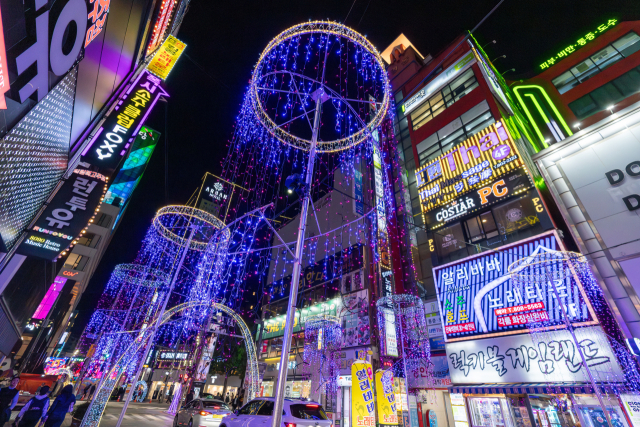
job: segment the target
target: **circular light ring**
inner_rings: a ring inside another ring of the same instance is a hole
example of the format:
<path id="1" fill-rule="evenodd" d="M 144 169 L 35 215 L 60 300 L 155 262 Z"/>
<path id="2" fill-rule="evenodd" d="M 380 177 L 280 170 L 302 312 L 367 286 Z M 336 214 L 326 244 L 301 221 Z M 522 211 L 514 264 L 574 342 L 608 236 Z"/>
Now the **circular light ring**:
<path id="1" fill-rule="evenodd" d="M 585 256 L 576 252 L 547 250 L 543 252 L 520 259 L 509 265 L 508 270 L 512 281 L 525 284 L 536 283 L 546 283 L 552 280 L 564 280 L 578 274 L 584 274 L 588 269 L 588 262 Z"/>
<path id="2" fill-rule="evenodd" d="M 162 237 L 182 247 L 186 246 L 188 241 L 188 237 L 178 235 L 167 224 L 182 219 L 190 223 L 194 223 L 200 233 L 194 235 L 190 242 L 189 249 L 200 251 L 205 250 L 212 241 L 217 245 L 214 238 L 219 231 L 223 231 L 219 241 L 225 242 L 229 240 L 231 234 L 229 230 L 222 221 L 213 215 L 205 211 L 190 206 L 172 205 L 160 209 L 157 213 L 153 220 L 153 227 Z"/>
<path id="3" fill-rule="evenodd" d="M 421 306 L 421 299 L 415 295 L 407 294 L 394 294 L 392 295 L 386 296 L 379 299 L 376 303 L 376 307 L 388 307 L 396 305 L 402 305 L 406 306 L 410 305 L 414 305 Z"/>
<path id="4" fill-rule="evenodd" d="M 341 328 L 341 323 L 340 319 L 336 316 L 328 315 L 315 315 L 307 318 L 305 322 L 305 330 L 312 329 L 319 329 L 328 327 L 337 326 Z"/>
<path id="5" fill-rule="evenodd" d="M 311 142 L 283 130 L 272 120 L 264 110 L 259 100 L 258 88 L 262 75 L 257 74 L 263 67 L 263 61 L 277 46 L 286 41 L 305 34 L 318 33 L 343 37 L 365 49 L 377 62 L 384 80 L 383 84 L 384 94 L 381 105 L 373 119 L 358 131 L 347 137 L 331 141 L 317 141 L 316 151 L 325 153 L 341 151 L 357 145 L 364 141 L 370 136 L 371 132 L 379 126 L 385 117 L 389 108 L 391 92 L 383 60 L 376 48 L 363 36 L 350 28 L 336 22 L 320 21 L 313 21 L 294 26 L 282 32 L 272 40 L 263 51 L 257 63 L 252 77 L 250 90 L 252 107 L 257 118 L 272 136 L 284 143 L 305 151 L 310 151 Z M 347 101 L 343 100 L 344 104 L 349 105 Z M 285 69 L 280 72 L 289 73 Z"/>
<path id="6" fill-rule="evenodd" d="M 127 283 L 139 285 L 146 287 L 154 288 L 164 284 L 168 284 L 170 280 L 169 275 L 160 270 L 154 269 L 143 265 L 135 264 L 118 264 L 113 271 L 113 277 L 121 283 Z"/>

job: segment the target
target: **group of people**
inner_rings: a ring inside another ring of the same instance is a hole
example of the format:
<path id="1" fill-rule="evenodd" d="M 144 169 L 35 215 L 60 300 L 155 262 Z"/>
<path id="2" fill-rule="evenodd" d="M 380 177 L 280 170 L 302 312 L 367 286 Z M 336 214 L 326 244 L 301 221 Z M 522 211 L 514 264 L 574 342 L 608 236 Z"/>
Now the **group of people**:
<path id="1" fill-rule="evenodd" d="M 234 410 L 238 408 L 242 405 L 242 397 L 239 393 L 237 394 L 230 394 L 230 392 L 227 392 L 223 399 L 223 395 L 220 391 L 215 397 L 216 399 L 224 401 L 224 402 L 230 406 L 232 410 Z"/>
<path id="2" fill-rule="evenodd" d="M 67 413 L 72 412 L 76 401 L 76 397 L 73 393 L 73 386 L 69 384 L 63 387 L 60 393 L 51 405 L 49 397 L 50 387 L 46 385 L 42 385 L 34 396 L 25 404 L 12 424 L 12 427 L 35 427 L 39 423 L 45 427 L 60 427 Z M 10 386 L 0 389 L 0 427 L 3 427 L 10 419 L 12 410 L 18 402 L 19 394 L 17 387 L 20 380 L 19 376 L 11 379 Z"/>

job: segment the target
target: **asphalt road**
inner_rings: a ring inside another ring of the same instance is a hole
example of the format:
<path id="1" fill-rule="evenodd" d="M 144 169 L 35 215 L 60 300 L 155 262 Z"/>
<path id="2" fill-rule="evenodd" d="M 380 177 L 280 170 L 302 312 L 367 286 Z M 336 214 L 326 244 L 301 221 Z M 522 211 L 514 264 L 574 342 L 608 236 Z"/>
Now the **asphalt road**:
<path id="1" fill-rule="evenodd" d="M 164 405 L 155 402 L 151 403 L 130 403 L 121 427 L 140 427 L 138 426 L 168 427 L 172 427 L 174 417 L 166 412 L 169 406 L 168 404 Z M 107 406 L 100 425 L 102 427 L 115 427 L 123 406 L 123 402 L 110 402 Z M 61 427 L 69 427 L 71 423 L 71 417 L 68 415 Z M 15 411 L 12 414 L 11 422 L 6 423 L 4 427 L 9 427 L 19 412 Z"/>

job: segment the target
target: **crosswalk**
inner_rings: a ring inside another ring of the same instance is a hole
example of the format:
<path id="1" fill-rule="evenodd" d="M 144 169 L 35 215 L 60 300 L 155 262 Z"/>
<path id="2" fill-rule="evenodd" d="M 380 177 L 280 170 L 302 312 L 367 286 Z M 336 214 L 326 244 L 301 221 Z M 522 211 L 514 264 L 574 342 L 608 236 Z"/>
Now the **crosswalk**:
<path id="1" fill-rule="evenodd" d="M 174 417 L 170 415 L 166 414 L 155 414 L 157 415 L 149 414 L 125 414 L 124 419 L 127 420 L 135 420 L 158 421 L 173 421 Z M 119 415 L 110 414 L 106 414 L 102 417 L 109 420 L 118 419 Z"/>

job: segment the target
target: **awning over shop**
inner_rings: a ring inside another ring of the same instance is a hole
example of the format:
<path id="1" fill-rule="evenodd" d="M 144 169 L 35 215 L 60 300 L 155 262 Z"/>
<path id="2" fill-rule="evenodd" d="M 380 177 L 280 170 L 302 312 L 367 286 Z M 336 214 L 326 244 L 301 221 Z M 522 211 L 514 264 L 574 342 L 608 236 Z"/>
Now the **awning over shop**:
<path id="1" fill-rule="evenodd" d="M 594 393 L 593 388 L 591 384 L 581 383 L 560 383 L 556 384 L 544 383 L 517 383 L 513 384 L 498 384 L 462 385 L 451 386 L 450 391 L 452 393 L 485 394 L 562 394 L 566 393 L 583 394 L 590 394 Z"/>

